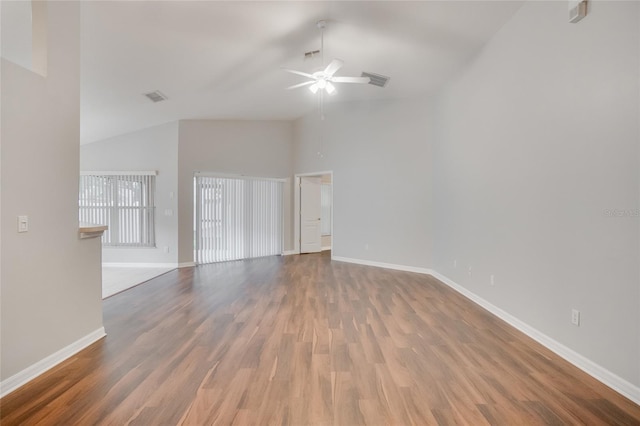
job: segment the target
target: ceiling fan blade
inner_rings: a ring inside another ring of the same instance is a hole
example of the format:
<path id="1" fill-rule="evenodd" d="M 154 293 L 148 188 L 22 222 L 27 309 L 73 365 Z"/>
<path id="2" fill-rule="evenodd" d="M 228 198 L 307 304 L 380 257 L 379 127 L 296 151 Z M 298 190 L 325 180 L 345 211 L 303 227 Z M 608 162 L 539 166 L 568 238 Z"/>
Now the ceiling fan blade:
<path id="1" fill-rule="evenodd" d="M 311 74 L 295 70 L 285 68 L 281 68 L 285 71 L 294 74 L 300 75 L 305 77 L 310 78 L 315 80 L 316 78 Z"/>
<path id="2" fill-rule="evenodd" d="M 370 83 L 370 78 L 368 77 L 332 77 L 330 80 L 335 83 L 357 83 L 366 84 Z"/>
<path id="3" fill-rule="evenodd" d="M 309 81 L 287 87 L 287 90 L 291 90 L 309 85 L 316 83 L 316 82 L 314 79 L 313 81 Z"/>
<path id="4" fill-rule="evenodd" d="M 342 60 L 338 59 L 334 59 L 325 69 L 323 74 L 327 77 L 331 77 L 332 76 L 342 67 L 344 63 Z"/>

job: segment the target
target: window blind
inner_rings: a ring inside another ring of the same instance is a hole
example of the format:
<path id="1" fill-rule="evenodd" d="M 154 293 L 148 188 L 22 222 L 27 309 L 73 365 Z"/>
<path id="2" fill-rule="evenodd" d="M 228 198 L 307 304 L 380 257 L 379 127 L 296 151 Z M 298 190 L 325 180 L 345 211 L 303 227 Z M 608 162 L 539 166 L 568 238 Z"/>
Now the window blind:
<path id="1" fill-rule="evenodd" d="M 279 180 L 259 178 L 243 178 L 208 176 L 197 175 L 195 181 L 195 259 L 200 264 L 282 254 L 283 222 L 283 182 Z"/>
<path id="2" fill-rule="evenodd" d="M 134 172 L 130 174 L 111 172 L 82 173 L 80 180 L 79 215 L 80 221 L 85 222 L 108 225 L 108 230 L 103 233 L 102 243 L 106 246 L 155 247 L 155 172 Z"/>

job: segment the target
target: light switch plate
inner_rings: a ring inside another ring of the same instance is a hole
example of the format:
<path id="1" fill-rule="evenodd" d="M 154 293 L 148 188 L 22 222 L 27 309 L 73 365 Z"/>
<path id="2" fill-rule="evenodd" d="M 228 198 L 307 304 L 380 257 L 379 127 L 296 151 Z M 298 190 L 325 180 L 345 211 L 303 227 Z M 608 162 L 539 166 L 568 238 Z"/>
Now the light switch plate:
<path id="1" fill-rule="evenodd" d="M 22 216 L 18 216 L 18 232 L 21 233 L 28 232 L 28 216 L 24 215 L 20 215 Z"/>

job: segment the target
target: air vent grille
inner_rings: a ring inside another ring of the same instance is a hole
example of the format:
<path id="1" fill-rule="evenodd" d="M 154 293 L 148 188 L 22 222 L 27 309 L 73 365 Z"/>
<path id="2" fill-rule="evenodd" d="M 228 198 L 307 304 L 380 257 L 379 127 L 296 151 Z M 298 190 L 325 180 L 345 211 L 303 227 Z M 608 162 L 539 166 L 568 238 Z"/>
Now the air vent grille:
<path id="1" fill-rule="evenodd" d="M 370 79 L 369 85 L 370 84 L 380 87 L 385 87 L 388 82 L 390 79 L 390 77 L 385 76 L 373 73 L 363 72 L 362 73 L 361 77 L 369 77 Z"/>
<path id="2" fill-rule="evenodd" d="M 319 54 L 320 52 L 320 50 L 315 50 L 313 51 L 309 51 L 304 53 L 304 55 L 305 59 L 309 59 L 314 57 L 314 56 Z"/>
<path id="3" fill-rule="evenodd" d="M 146 93 L 144 94 L 148 99 L 155 103 L 167 100 L 167 97 L 159 91 L 155 90 L 157 91 Z"/>

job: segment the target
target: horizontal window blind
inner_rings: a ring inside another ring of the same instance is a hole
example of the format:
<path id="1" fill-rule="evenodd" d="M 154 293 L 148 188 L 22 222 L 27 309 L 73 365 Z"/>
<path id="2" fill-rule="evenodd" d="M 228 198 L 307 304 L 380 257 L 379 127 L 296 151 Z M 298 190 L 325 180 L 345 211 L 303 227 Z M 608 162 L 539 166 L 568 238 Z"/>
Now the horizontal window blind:
<path id="1" fill-rule="evenodd" d="M 271 179 L 204 176 L 195 176 L 195 259 L 200 264 L 282 254 L 283 216 L 283 181 Z"/>
<path id="2" fill-rule="evenodd" d="M 108 230 L 103 234 L 102 242 L 104 246 L 155 247 L 155 172 L 132 172 L 132 174 L 116 174 L 112 172 L 103 174 L 97 173 L 83 173 L 80 178 L 79 215 L 82 222 L 108 225 Z"/>

